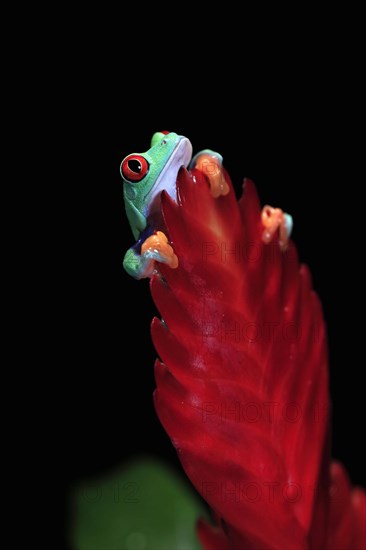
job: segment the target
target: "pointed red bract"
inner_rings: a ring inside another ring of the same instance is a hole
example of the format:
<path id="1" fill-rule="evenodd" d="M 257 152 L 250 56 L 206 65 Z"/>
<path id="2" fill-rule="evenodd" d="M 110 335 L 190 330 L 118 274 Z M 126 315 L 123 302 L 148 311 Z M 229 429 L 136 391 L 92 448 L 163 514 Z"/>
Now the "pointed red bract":
<path id="1" fill-rule="evenodd" d="M 184 469 L 195 487 L 212 508 L 218 521 L 217 528 L 199 523 L 198 532 L 205 549 L 309 549 L 362 548 L 362 518 L 365 513 L 365 494 L 358 490 L 353 495 L 339 466 L 333 466 L 332 483 L 340 484 L 341 503 L 329 497 L 329 409 L 326 336 L 320 303 L 313 290 L 308 268 L 299 265 L 293 242 L 284 254 L 276 241 L 268 245 L 263 244 L 259 201 L 253 183 L 245 180 L 243 198 L 237 203 L 232 186 L 229 194 L 215 199 L 211 195 L 208 183 L 200 171 L 181 169 L 177 180 L 178 205 L 163 193 L 162 208 L 167 231 L 180 265 L 174 270 L 162 265 L 151 281 L 151 291 L 164 323 L 155 318 L 152 324 L 152 337 L 160 358 L 155 367 L 156 384 L 155 404 L 158 415 L 176 449 Z"/>

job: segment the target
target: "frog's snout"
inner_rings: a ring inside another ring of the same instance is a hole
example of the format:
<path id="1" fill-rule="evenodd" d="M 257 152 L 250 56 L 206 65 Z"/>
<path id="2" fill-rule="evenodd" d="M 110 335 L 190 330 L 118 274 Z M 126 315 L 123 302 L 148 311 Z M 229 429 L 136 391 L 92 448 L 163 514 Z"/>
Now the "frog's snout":
<path id="1" fill-rule="evenodd" d="M 154 133 L 151 140 L 151 147 L 152 147 L 164 139 L 166 139 L 165 136 L 167 136 L 172 133 L 172 132 L 165 130 L 162 131 Z M 176 134 L 173 133 L 175 136 Z"/>

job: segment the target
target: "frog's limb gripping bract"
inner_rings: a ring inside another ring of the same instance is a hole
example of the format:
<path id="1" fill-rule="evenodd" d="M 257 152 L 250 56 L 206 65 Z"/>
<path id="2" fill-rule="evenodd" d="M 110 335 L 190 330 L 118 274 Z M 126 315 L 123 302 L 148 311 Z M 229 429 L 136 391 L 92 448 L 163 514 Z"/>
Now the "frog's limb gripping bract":
<path id="1" fill-rule="evenodd" d="M 279 232 L 279 246 L 284 252 L 287 248 L 289 239 L 292 229 L 293 224 L 292 217 L 288 214 L 284 213 L 281 209 L 272 207 L 267 205 L 262 209 L 261 218 L 264 228 L 262 236 L 263 242 L 267 244 L 272 241 L 277 229 Z"/>
<path id="2" fill-rule="evenodd" d="M 219 196 L 228 194 L 230 190 L 229 185 L 226 180 L 222 164 L 222 157 L 216 153 L 209 150 L 207 150 L 198 154 L 192 161 L 192 166 L 201 171 L 206 176 L 210 186 L 211 193 L 214 198 L 218 198 Z"/>
<path id="3" fill-rule="evenodd" d="M 207 176 L 196 168 L 180 170 L 177 181 L 177 203 L 162 192 L 162 211 L 168 237 L 180 264 L 174 270 L 160 263 L 150 281 L 152 296 L 165 322 L 155 318 L 152 323 L 152 337 L 160 359 L 155 362 L 156 388 L 154 396 L 156 411 L 176 450 L 186 473 L 197 490 L 212 508 L 217 525 L 198 522 L 198 533 L 205 550 L 258 550 L 263 548 L 277 550 L 357 550 L 365 548 L 366 492 L 351 487 L 343 467 L 330 461 L 329 440 L 329 402 L 326 334 L 320 303 L 312 288 L 308 268 L 299 264 L 294 242 L 288 241 L 286 252 L 277 245 L 286 235 L 280 231 L 285 222 L 281 212 L 269 239 L 264 239 L 261 211 L 254 184 L 245 180 L 243 195 L 238 204 L 228 174 L 223 171 L 231 192 L 217 198 L 212 197 Z"/>
<path id="4" fill-rule="evenodd" d="M 146 239 L 142 245 L 141 250 L 141 254 L 146 257 L 149 257 L 161 263 L 167 264 L 170 268 L 175 269 L 178 265 L 178 259 L 169 243 L 167 238 L 165 234 L 160 231 L 156 231 L 155 233 Z"/>

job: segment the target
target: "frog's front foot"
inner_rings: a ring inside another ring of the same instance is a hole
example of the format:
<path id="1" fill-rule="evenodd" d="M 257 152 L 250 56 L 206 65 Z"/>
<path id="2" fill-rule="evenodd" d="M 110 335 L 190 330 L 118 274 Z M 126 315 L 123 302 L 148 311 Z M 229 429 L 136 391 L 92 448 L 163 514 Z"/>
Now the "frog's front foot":
<path id="1" fill-rule="evenodd" d="M 170 267 L 174 269 L 178 267 L 179 262 L 177 257 L 173 249 L 169 243 L 167 238 L 165 234 L 160 231 L 156 231 L 155 233 L 146 239 L 142 245 L 141 249 L 141 253 L 142 257 L 152 260 L 167 264 Z"/>
<path id="2" fill-rule="evenodd" d="M 210 150 L 204 150 L 196 155 L 192 160 L 190 166 L 198 169 L 204 173 L 208 179 L 210 186 L 211 193 L 214 198 L 217 198 L 221 195 L 228 195 L 230 188 L 225 178 L 222 166 L 222 156 Z"/>
<path id="3" fill-rule="evenodd" d="M 261 218 L 264 229 L 262 236 L 262 241 L 266 244 L 271 242 L 277 230 L 279 231 L 279 245 L 281 250 L 284 251 L 287 249 L 289 239 L 293 225 L 292 217 L 278 208 L 274 208 L 268 205 L 267 205 L 262 209 Z"/>
<path id="4" fill-rule="evenodd" d="M 130 275 L 136 279 L 148 278 L 152 276 L 156 270 L 156 262 L 164 263 L 173 269 L 178 267 L 178 259 L 167 239 L 164 233 L 160 231 L 157 231 L 142 243 L 140 255 L 133 246 L 126 252 L 123 264 L 125 269 Z"/>

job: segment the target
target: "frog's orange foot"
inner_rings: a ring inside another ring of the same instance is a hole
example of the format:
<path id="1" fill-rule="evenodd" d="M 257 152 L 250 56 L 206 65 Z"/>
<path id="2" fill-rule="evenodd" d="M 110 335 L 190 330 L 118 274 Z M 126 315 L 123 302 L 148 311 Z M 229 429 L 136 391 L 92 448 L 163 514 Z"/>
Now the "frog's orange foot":
<path id="1" fill-rule="evenodd" d="M 281 250 L 284 251 L 287 249 L 290 235 L 292 230 L 293 222 L 292 217 L 278 208 L 274 208 L 268 205 L 267 205 L 262 209 L 261 218 L 264 229 L 262 236 L 263 242 L 267 244 L 271 242 L 278 229 L 279 233 L 279 245 Z"/>
<path id="2" fill-rule="evenodd" d="M 221 195 L 228 195 L 230 188 L 225 178 L 222 167 L 221 159 L 219 156 L 212 153 L 202 153 L 197 156 L 194 162 L 194 166 L 205 174 L 209 181 L 211 193 L 214 198 L 217 198 Z"/>
<path id="3" fill-rule="evenodd" d="M 147 260 L 154 260 L 158 262 L 167 264 L 170 267 L 174 269 L 178 267 L 179 262 L 177 257 L 173 249 L 169 243 L 167 238 L 164 233 L 160 231 L 156 231 L 155 233 L 146 239 L 142 245 L 141 250 L 141 255 Z"/>

